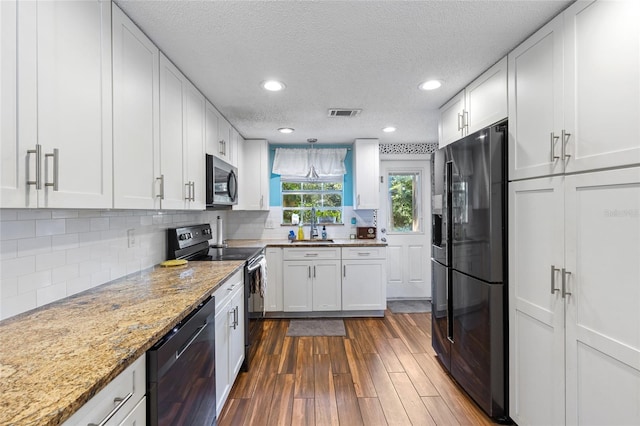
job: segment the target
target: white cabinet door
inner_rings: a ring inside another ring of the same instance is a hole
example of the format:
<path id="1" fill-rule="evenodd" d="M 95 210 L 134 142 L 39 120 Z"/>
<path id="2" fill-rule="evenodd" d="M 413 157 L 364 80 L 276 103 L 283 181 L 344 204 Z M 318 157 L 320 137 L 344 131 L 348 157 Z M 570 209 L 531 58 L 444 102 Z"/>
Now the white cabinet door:
<path id="1" fill-rule="evenodd" d="M 215 155 L 229 164 L 231 155 L 230 151 L 232 147 L 230 143 L 231 135 L 231 127 L 227 120 L 218 112 L 218 149 Z"/>
<path id="2" fill-rule="evenodd" d="M 466 130 L 468 135 L 506 118 L 508 114 L 507 83 L 507 58 L 505 57 L 486 71 L 469 85 L 465 90 L 465 107 L 468 112 L 465 122 Z"/>
<path id="3" fill-rule="evenodd" d="M 299 311 L 313 311 L 313 306 L 312 280 L 311 273 L 312 266 L 311 262 L 299 261 L 283 261 L 283 305 L 284 311 L 288 311 L 292 312 Z"/>
<path id="4" fill-rule="evenodd" d="M 637 0 L 618 1 L 577 2 L 565 11 L 565 59 L 564 63 L 565 79 L 565 129 L 569 134 L 566 139 L 566 171 L 571 172 L 599 169 L 640 163 L 640 128 L 638 121 L 640 113 L 640 4 Z"/>
<path id="5" fill-rule="evenodd" d="M 341 277 L 340 268 L 341 264 L 340 260 L 319 260 L 313 262 L 312 267 L 312 305 L 314 311 L 338 311 L 342 309 L 342 302 Z"/>
<path id="6" fill-rule="evenodd" d="M 233 323 L 229 329 L 230 336 L 229 341 L 229 362 L 230 386 L 232 386 L 239 372 L 245 357 L 245 339 L 244 330 L 245 326 L 244 297 L 244 284 L 240 282 L 233 294 L 232 299 L 230 304 L 231 316 Z"/>
<path id="7" fill-rule="evenodd" d="M 561 293 L 561 270 L 564 266 L 564 203 L 563 176 L 514 182 L 509 184 L 509 277 L 510 289 L 509 293 L 510 417 L 520 425 L 564 425 L 565 414 L 564 383 L 564 300 Z"/>
<path id="8" fill-rule="evenodd" d="M 386 277 L 384 260 L 342 260 L 342 309 L 346 311 L 357 310 L 382 310 L 386 309 Z"/>
<path id="9" fill-rule="evenodd" d="M 440 108 L 439 133 L 439 147 L 441 148 L 461 138 L 466 134 L 464 124 L 465 94 L 463 90 Z"/>
<path id="10" fill-rule="evenodd" d="M 182 74 L 162 53 L 160 59 L 160 138 L 162 187 L 161 192 L 161 205 L 163 209 L 184 209 L 187 188 L 184 184 L 183 173 L 183 138 L 184 134 L 183 115 L 186 85 L 186 80 Z"/>
<path id="11" fill-rule="evenodd" d="M 276 312 L 283 311 L 283 271 L 282 248 L 268 247 L 266 250 L 267 268 L 268 274 L 268 283 L 265 295 L 265 310 L 268 312 Z"/>
<path id="12" fill-rule="evenodd" d="M 205 194 L 205 97 L 199 92 L 197 88 L 187 81 L 185 87 L 184 116 L 185 130 L 185 134 L 183 142 L 184 169 L 183 174 L 186 194 L 185 199 L 185 208 L 193 210 L 204 210 L 206 205 Z"/>
<path id="13" fill-rule="evenodd" d="M 596 424 L 623 425 L 640 424 L 640 413 L 638 406 L 640 395 L 640 243 L 640 167 L 566 176 L 566 287 L 566 296 L 567 424 Z"/>
<path id="14" fill-rule="evenodd" d="M 231 312 L 230 310 L 231 300 L 219 307 L 216 305 L 215 326 L 215 339 L 216 397 L 217 414 L 219 415 L 227 398 L 231 388 L 229 379 L 230 375 L 229 362 L 229 354 L 230 336 L 229 329 L 231 322 Z"/>
<path id="15" fill-rule="evenodd" d="M 113 132 L 114 208 L 127 209 L 160 209 L 159 188 L 160 161 L 159 130 L 159 51 L 153 42 L 113 3 Z"/>
<path id="16" fill-rule="evenodd" d="M 239 145 L 240 157 L 238 161 L 238 185 L 239 189 L 238 198 L 238 204 L 232 208 L 235 210 L 269 210 L 269 192 L 270 170 L 268 166 L 268 140 L 260 139 L 254 140 L 246 140 Z"/>
<path id="17" fill-rule="evenodd" d="M 561 158 L 562 142 L 558 139 L 562 136 L 563 120 L 563 95 L 562 76 L 563 40 L 562 36 L 563 26 L 563 17 L 559 15 L 508 55 L 509 109 L 509 179 L 511 180 L 562 173 L 564 168 Z"/>
<path id="18" fill-rule="evenodd" d="M 205 143 L 206 153 L 215 156 L 219 156 L 218 131 L 218 113 L 214 106 L 208 101 L 206 101 L 205 110 Z"/>
<path id="19" fill-rule="evenodd" d="M 354 177 L 353 182 L 354 189 L 353 193 L 354 197 L 353 203 L 354 209 L 378 209 L 380 204 L 379 185 L 379 145 L 377 139 L 356 139 L 353 146 Z"/>
<path id="20" fill-rule="evenodd" d="M 27 172 L 31 180 L 35 180 L 35 158 L 28 158 L 29 163 L 25 171 L 25 165 L 28 149 L 35 149 L 36 140 L 26 141 L 21 145 L 17 137 L 17 12 L 16 1 L 1 1 L 0 6 L 0 26 L 2 30 L 0 34 L 0 149 L 2 166 L 0 170 L 0 207 L 22 207 L 29 206 L 36 201 L 34 199 L 31 203 L 25 199 L 29 192 L 35 195 L 35 190 L 27 190 L 26 179 Z"/>
<path id="21" fill-rule="evenodd" d="M 70 2 L 40 2 L 19 4 L 19 40 L 18 44 L 19 66 L 19 132 L 26 145 L 40 144 L 42 148 L 42 190 L 38 192 L 38 207 L 87 208 L 112 208 L 112 116 L 111 3 L 98 1 Z"/>

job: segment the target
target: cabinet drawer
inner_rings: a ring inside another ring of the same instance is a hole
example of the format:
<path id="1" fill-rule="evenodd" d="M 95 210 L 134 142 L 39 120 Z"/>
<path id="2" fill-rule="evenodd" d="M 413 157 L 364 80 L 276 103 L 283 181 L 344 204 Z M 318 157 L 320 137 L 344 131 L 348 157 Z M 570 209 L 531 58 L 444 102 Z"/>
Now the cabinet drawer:
<path id="1" fill-rule="evenodd" d="M 342 259 L 384 259 L 386 256 L 386 247 L 342 247 Z"/>
<path id="2" fill-rule="evenodd" d="M 68 425 L 102 424 L 106 420 L 105 425 L 119 425 L 136 406 L 146 393 L 146 359 L 144 354 L 99 392 L 84 405 L 71 417 L 63 424 Z M 112 411 L 119 405 L 118 411 Z"/>
<path id="3" fill-rule="evenodd" d="M 323 247 L 321 248 L 284 248 L 283 260 L 302 260 L 325 259 L 340 259 L 340 247 Z"/>
<path id="4" fill-rule="evenodd" d="M 234 292 L 238 287 L 242 287 L 244 284 L 244 270 L 239 270 L 231 277 L 225 282 L 212 294 L 215 298 L 215 312 L 218 312 L 220 308 L 230 300 Z"/>

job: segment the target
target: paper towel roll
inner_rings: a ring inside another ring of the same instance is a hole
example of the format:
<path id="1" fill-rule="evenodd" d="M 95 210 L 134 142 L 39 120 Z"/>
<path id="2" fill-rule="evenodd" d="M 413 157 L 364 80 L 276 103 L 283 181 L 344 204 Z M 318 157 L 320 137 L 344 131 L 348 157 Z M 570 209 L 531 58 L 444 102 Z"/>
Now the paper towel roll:
<path id="1" fill-rule="evenodd" d="M 216 246 L 218 247 L 222 247 L 223 243 L 223 227 L 222 220 L 220 216 L 217 216 L 216 229 L 217 229 L 216 238 Z"/>

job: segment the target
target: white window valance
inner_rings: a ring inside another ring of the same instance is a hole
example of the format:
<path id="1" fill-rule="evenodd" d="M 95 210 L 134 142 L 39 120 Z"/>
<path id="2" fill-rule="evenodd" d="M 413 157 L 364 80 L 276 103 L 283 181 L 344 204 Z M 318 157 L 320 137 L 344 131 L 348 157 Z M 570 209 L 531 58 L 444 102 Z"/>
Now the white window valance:
<path id="1" fill-rule="evenodd" d="M 348 149 L 342 148 L 304 149 L 276 148 L 272 172 L 281 175 L 282 180 L 299 180 L 304 179 L 315 180 L 319 180 L 338 177 L 342 177 L 346 172 L 344 161 Z"/>

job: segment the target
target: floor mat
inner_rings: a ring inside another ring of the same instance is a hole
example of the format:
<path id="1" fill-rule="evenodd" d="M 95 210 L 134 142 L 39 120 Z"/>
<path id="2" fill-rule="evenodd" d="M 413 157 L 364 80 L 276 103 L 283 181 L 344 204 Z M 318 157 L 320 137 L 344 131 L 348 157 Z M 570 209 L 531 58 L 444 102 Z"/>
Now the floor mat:
<path id="1" fill-rule="evenodd" d="M 431 312 L 431 300 L 393 300 L 387 302 L 387 308 L 393 313 L 420 313 Z"/>
<path id="2" fill-rule="evenodd" d="M 345 336 L 346 333 L 343 319 L 295 319 L 290 321 L 286 336 Z"/>

